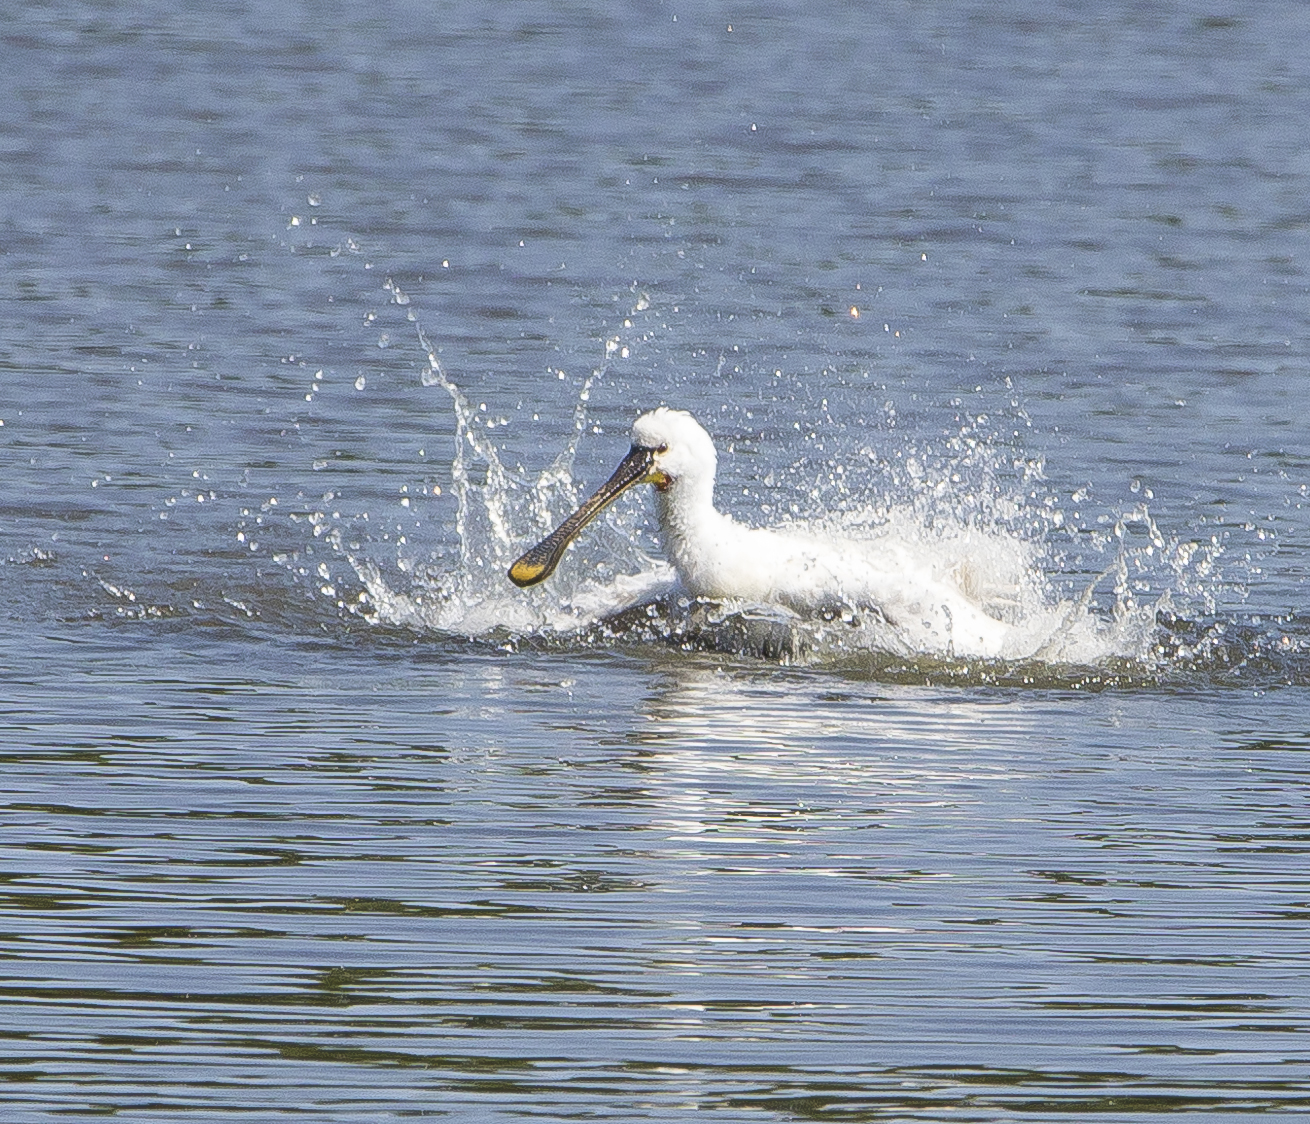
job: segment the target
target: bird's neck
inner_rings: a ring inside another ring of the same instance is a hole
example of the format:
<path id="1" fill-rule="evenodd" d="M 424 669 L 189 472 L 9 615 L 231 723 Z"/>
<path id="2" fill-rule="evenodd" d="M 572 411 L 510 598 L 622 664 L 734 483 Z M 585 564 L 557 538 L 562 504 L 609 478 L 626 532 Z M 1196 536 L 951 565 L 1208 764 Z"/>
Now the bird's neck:
<path id="1" fill-rule="evenodd" d="M 715 509 L 713 499 L 714 482 L 712 478 L 708 480 L 676 480 L 663 490 L 657 492 L 657 512 L 665 549 L 674 565 L 681 571 L 693 555 L 704 551 L 707 546 L 717 540 L 720 528 L 732 520 Z"/>

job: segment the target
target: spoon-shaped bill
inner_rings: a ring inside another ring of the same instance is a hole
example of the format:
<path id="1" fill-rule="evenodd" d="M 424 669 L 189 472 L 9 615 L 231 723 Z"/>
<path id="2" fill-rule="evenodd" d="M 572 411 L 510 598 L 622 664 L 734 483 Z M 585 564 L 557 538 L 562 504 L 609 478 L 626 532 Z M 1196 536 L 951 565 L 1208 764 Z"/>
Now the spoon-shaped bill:
<path id="1" fill-rule="evenodd" d="M 588 499 L 548 536 L 521 556 L 509 569 L 508 576 L 516 586 L 528 587 L 543 581 L 553 573 L 570 543 L 599 513 L 631 486 L 645 482 L 655 482 L 662 477 L 653 468 L 655 449 L 633 446 L 610 478 Z"/>

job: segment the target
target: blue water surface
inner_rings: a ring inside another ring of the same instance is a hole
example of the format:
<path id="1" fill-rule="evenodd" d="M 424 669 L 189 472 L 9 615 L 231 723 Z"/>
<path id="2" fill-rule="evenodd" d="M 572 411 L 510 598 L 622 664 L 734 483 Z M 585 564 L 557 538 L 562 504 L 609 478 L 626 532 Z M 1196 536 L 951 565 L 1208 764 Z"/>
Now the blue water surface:
<path id="1" fill-rule="evenodd" d="M 15 8 L 0 31 L 7 93 L 0 101 L 0 760 L 0 1097 L 7 1119 L 375 1121 L 441 1115 L 462 1119 L 966 1120 L 1299 1118 L 1310 1104 L 1307 847 L 1310 254 L 1310 8 L 1298 3 L 671 3 L 109 4 L 70 0 Z M 555 515 L 614 468 L 636 414 L 661 402 L 695 412 L 720 446 L 719 506 L 749 523 L 887 511 L 1004 534 L 1031 550 L 1054 598 L 1083 592 L 1108 629 L 1130 610 L 1156 623 L 1134 653 L 1096 663 L 980 667 L 864 652 L 810 659 L 746 619 L 702 628 L 684 605 L 573 632 L 514 625 L 514 605 L 551 606 L 592 572 L 621 577 L 659 554 L 649 497 L 626 498 L 531 603 L 504 584 L 496 502 L 517 548 L 530 545 L 532 485 L 577 435 Z"/>

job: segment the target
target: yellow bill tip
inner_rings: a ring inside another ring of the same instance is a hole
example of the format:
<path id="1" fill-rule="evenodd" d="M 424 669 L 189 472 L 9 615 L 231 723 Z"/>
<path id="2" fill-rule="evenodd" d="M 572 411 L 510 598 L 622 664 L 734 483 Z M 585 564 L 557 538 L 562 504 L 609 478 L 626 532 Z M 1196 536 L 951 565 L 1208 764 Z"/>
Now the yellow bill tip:
<path id="1" fill-rule="evenodd" d="M 513 583 L 521 588 L 525 588 L 538 583 L 548 576 L 549 571 L 545 566 L 528 562 L 524 559 L 519 559 L 511 567 L 508 572 L 508 576 Z"/>

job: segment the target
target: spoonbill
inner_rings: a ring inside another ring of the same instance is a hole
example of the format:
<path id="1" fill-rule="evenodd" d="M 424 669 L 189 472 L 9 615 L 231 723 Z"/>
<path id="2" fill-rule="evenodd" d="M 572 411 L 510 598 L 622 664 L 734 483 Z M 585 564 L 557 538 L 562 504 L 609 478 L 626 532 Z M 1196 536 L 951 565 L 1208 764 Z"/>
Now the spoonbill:
<path id="1" fill-rule="evenodd" d="M 778 529 L 751 528 L 716 510 L 713 495 L 718 456 L 711 436 L 688 412 L 662 407 L 641 415 L 633 425 L 631 449 L 608 480 L 549 535 L 522 555 L 509 569 L 510 580 L 520 587 L 531 587 L 551 577 L 571 541 L 624 491 L 638 484 L 653 484 L 663 549 L 687 593 L 696 598 L 779 605 L 803 616 L 852 610 L 876 613 L 898 631 L 912 648 L 958 656 L 994 658 L 1003 655 L 1013 627 L 989 614 L 949 567 L 943 574 L 904 544 L 889 538 L 866 540 L 825 536 L 790 527 Z"/>

